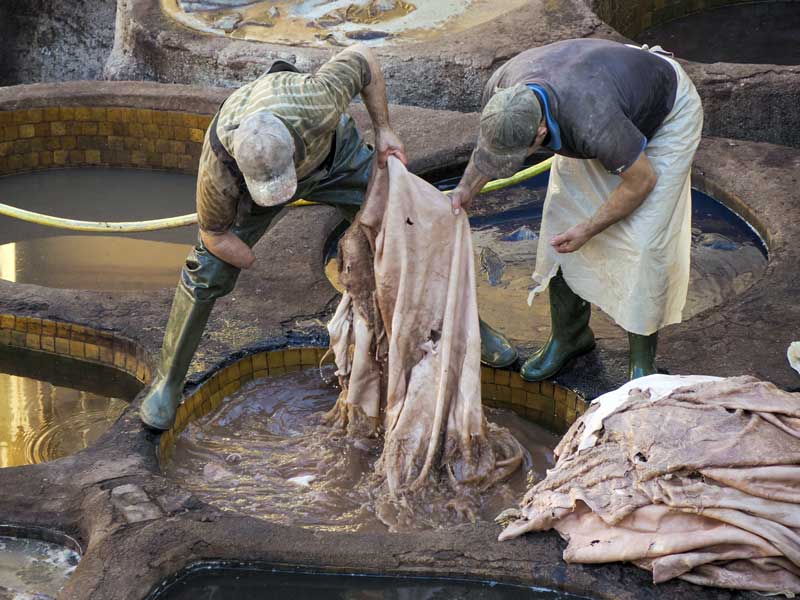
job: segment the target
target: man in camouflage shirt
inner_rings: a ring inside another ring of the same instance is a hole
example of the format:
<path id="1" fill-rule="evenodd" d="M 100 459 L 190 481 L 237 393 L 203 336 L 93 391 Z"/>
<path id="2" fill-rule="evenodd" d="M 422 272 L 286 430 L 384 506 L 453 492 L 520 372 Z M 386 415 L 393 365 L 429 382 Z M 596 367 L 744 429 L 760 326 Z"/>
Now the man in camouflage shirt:
<path id="1" fill-rule="evenodd" d="M 185 376 L 216 299 L 231 292 L 241 269 L 250 267 L 256 259 L 251 248 L 260 239 L 281 209 L 294 200 L 303 199 L 336 206 L 350 222 L 363 201 L 374 155 L 380 168 L 384 168 L 390 154 L 406 162 L 404 146 L 389 125 L 385 82 L 373 53 L 360 43 L 339 53 L 313 74 L 298 73 L 291 65 L 279 61 L 267 74 L 235 91 L 225 102 L 207 130 L 200 161 L 196 195 L 200 239 L 185 263 L 170 313 L 156 376 L 140 409 L 140 418 L 150 429 L 165 430 L 172 425 L 181 396 Z M 355 95 L 360 94 L 372 120 L 376 144 L 376 150 L 364 143 L 346 110 Z M 515 360 L 517 352 L 498 334 L 489 347 L 494 358 Z"/>

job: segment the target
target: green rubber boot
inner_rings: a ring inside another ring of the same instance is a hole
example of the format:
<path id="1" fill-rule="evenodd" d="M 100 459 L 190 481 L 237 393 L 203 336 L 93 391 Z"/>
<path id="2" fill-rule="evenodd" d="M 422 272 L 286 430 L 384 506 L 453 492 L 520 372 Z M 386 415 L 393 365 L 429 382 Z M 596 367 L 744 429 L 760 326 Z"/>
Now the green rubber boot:
<path id="1" fill-rule="evenodd" d="M 635 379 L 645 376 L 657 373 L 655 362 L 658 332 L 654 333 L 648 336 L 635 334 L 628 332 L 629 342 L 629 380 Z"/>
<path id="2" fill-rule="evenodd" d="M 520 371 L 522 378 L 528 381 L 540 381 L 552 378 L 573 358 L 590 352 L 595 346 L 595 338 L 589 325 L 591 305 L 582 299 L 570 289 L 559 270 L 549 283 L 549 296 L 551 312 L 551 334 L 545 345 L 524 363 Z"/>
<path id="3" fill-rule="evenodd" d="M 214 304 L 214 301 L 197 301 L 180 284 L 176 291 L 162 345 L 160 361 L 153 381 L 140 409 L 139 415 L 141 420 L 147 427 L 157 430 L 168 430 L 174 422 L 176 411 L 182 397 L 184 379 Z"/>
<path id="4" fill-rule="evenodd" d="M 479 319 L 481 343 L 481 362 L 486 365 L 491 367 L 500 368 L 508 367 L 516 361 L 518 354 L 516 349 L 503 334 L 493 328 L 481 319 Z"/>

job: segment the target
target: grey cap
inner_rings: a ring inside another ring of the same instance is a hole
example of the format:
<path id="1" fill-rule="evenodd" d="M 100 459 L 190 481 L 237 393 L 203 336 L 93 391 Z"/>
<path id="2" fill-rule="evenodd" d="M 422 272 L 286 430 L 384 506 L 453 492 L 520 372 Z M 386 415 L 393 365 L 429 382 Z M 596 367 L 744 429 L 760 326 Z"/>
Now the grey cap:
<path id="1" fill-rule="evenodd" d="M 537 129 L 542 118 L 541 108 L 535 93 L 524 84 L 519 84 L 497 91 L 487 103 L 481 115 L 478 145 L 473 154 L 473 162 L 480 173 L 487 177 L 509 177 L 520 169 L 536 136 Z"/>
<path id="2" fill-rule="evenodd" d="M 273 206 L 283 204 L 292 199 L 297 187 L 297 181 L 294 163 L 294 139 L 283 122 L 268 111 L 259 111 L 245 118 L 236 130 L 233 137 L 233 155 L 244 176 L 245 182 L 254 202 L 261 206 Z"/>

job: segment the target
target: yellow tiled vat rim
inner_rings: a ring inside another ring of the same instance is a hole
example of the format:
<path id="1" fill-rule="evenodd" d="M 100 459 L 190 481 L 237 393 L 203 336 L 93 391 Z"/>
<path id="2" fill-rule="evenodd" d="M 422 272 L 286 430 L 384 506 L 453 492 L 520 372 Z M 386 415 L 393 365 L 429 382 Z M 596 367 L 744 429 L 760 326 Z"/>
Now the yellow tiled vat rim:
<path id="1" fill-rule="evenodd" d="M 321 361 L 332 363 L 333 358 L 326 348 L 304 347 L 266 351 L 248 356 L 219 370 L 187 396 L 179 407 L 173 427 L 161 435 L 159 447 L 159 457 L 162 462 L 169 459 L 178 437 L 188 424 L 218 408 L 224 399 L 234 393 L 245 383 L 254 379 L 277 376 L 319 366 Z M 522 380 L 519 373 L 506 370 L 482 367 L 481 371 L 483 404 L 487 406 L 511 409 L 519 415 L 557 433 L 564 433 L 578 416 L 584 413 L 588 405 L 584 398 L 575 392 L 552 382 L 533 383 Z"/>
<path id="2" fill-rule="evenodd" d="M 146 108 L 134 108 L 103 106 L 64 106 L 0 111 L 0 176 L 51 168 L 94 166 L 174 170 L 189 173 L 196 173 L 205 131 L 211 121 L 211 115 Z"/>
<path id="3" fill-rule="evenodd" d="M 127 373 L 145 384 L 150 383 L 152 371 L 143 349 L 133 341 L 110 332 L 83 325 L 34 317 L 9 314 L 0 314 L 0 345 L 14 347 L 68 357 L 77 360 L 109 366 Z"/>

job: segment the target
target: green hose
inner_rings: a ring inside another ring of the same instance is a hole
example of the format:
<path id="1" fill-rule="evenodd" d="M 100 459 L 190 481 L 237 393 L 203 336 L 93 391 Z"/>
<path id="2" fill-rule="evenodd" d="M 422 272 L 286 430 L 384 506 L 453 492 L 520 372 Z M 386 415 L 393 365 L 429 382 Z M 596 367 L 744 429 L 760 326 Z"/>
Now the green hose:
<path id="1" fill-rule="evenodd" d="M 197 220 L 196 213 L 167 218 L 143 221 L 120 222 L 86 221 L 63 218 L 39 213 L 0 203 L 0 215 L 16 218 L 20 220 L 45 226 L 76 231 L 89 232 L 123 232 L 127 233 L 151 231 L 174 228 L 195 224 Z M 550 168 L 553 159 L 549 158 L 544 161 L 520 171 L 508 178 L 491 181 L 484 186 L 479 193 L 487 193 L 503 189 L 515 185 L 542 173 Z M 295 206 L 312 205 L 317 203 L 302 200 L 298 200 L 290 205 Z"/>

